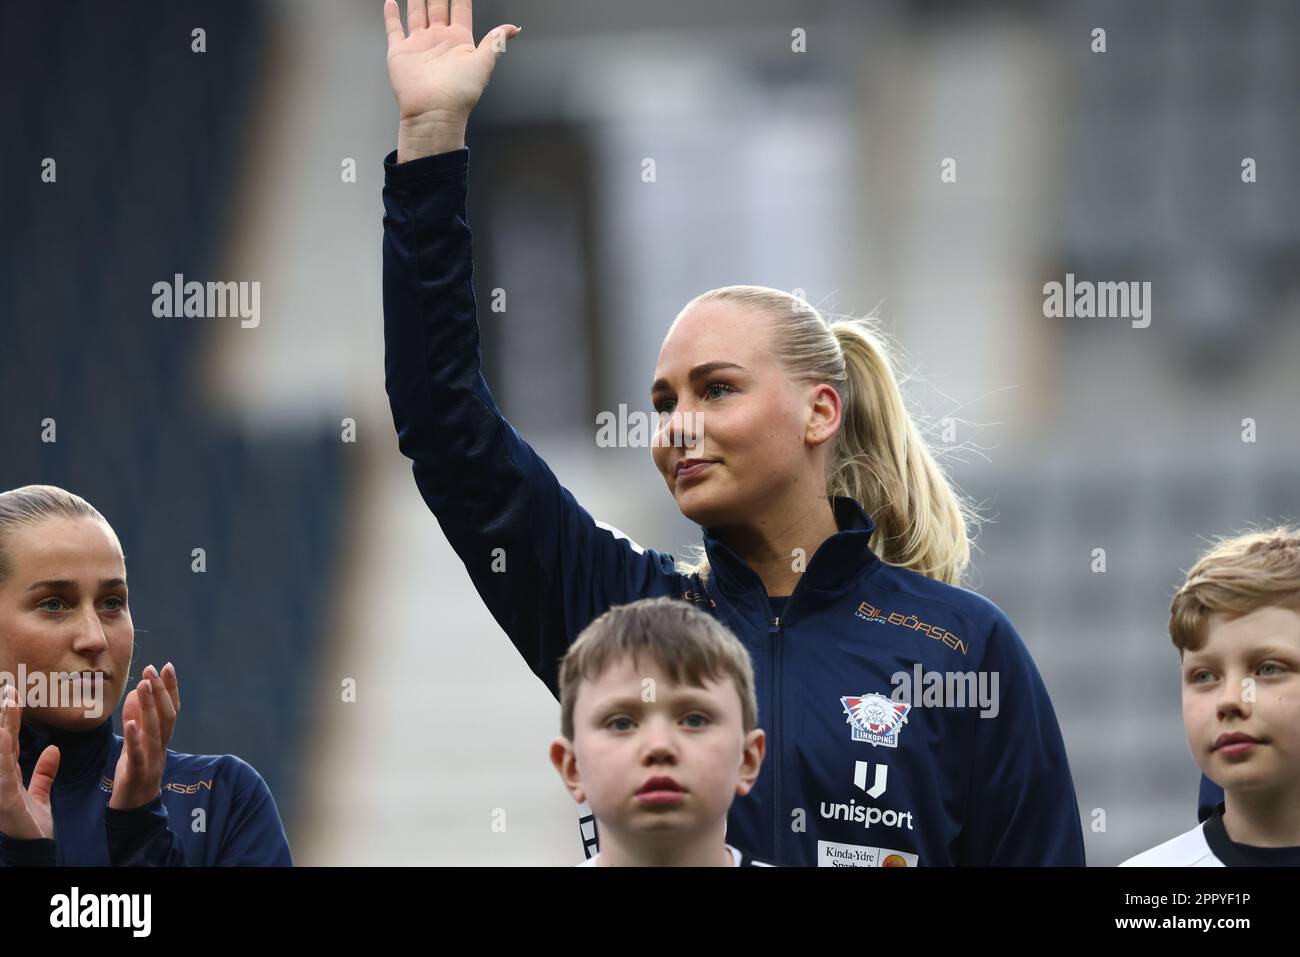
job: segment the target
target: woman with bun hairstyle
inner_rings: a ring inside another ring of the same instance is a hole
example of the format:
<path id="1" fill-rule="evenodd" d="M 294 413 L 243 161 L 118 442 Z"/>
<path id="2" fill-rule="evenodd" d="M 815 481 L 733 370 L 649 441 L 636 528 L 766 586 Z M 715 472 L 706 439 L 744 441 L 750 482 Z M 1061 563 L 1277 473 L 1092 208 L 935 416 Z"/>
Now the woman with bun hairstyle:
<path id="1" fill-rule="evenodd" d="M 115 532 L 101 514 L 81 497 L 53 486 L 33 485 L 0 493 L 0 710 L 0 865 L 90 866 L 291 865 L 289 848 L 273 797 L 259 773 L 237 756 L 180 754 L 167 748 L 182 705 L 174 665 L 146 666 L 125 697 L 122 710 L 123 737 L 113 732 L 111 717 L 129 684 L 134 640 L 124 556 Z"/>
<path id="2" fill-rule="evenodd" d="M 907 411 L 882 337 L 865 321 L 828 322 L 810 305 L 784 292 L 760 286 L 731 286 L 702 293 L 686 304 L 667 331 L 651 380 L 650 398 L 661 417 L 652 458 L 679 510 L 703 529 L 703 552 L 692 562 L 642 547 L 590 515 L 500 414 L 482 374 L 466 204 L 469 152 L 463 139 L 469 116 L 517 25 L 499 26 L 475 46 L 470 0 L 410 0 L 405 31 L 396 0 L 385 0 L 389 75 L 400 114 L 397 148 L 384 159 L 384 300 L 387 389 L 401 452 L 412 460 L 416 483 L 487 607 L 538 677 L 557 693 L 557 662 L 584 627 L 612 605 L 668 594 L 707 608 L 738 635 L 753 657 L 761 727 L 768 733 L 769 757 L 752 792 L 731 805 L 726 841 L 782 866 L 1083 865 L 1083 831 L 1062 737 L 1043 683 L 1017 631 L 994 603 L 958 585 L 969 556 L 969 509 L 954 491 Z M 968 701 L 897 691 L 917 673 L 970 689 Z M 646 761 L 673 761 L 668 745 Z"/>

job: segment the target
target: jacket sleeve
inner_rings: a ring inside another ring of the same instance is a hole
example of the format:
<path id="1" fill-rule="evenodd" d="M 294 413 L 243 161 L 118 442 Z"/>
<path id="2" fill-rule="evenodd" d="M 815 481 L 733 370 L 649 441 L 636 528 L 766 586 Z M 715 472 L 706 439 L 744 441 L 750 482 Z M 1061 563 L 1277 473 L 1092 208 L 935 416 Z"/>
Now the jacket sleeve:
<path id="1" fill-rule="evenodd" d="M 469 149 L 463 149 L 396 164 L 394 151 L 385 158 L 383 276 L 386 387 L 401 453 L 411 460 L 418 490 L 458 555 L 483 601 L 537 676 L 557 694 L 557 662 L 583 627 L 614 604 L 671 592 L 675 580 L 673 556 L 640 548 L 616 531 L 595 521 L 499 412 L 482 374 L 472 270 L 471 234 L 466 215 Z"/>
<path id="2" fill-rule="evenodd" d="M 168 814 L 160 793 L 153 801 L 140 807 L 126 810 L 106 807 L 104 813 L 109 853 L 110 866 L 177 867 L 185 866 L 187 862 L 181 842 L 169 826 Z"/>
<path id="3" fill-rule="evenodd" d="M 56 843 L 54 839 L 39 838 L 31 839 L 13 839 L 0 832 L 0 867 L 22 867 L 26 866 L 45 867 L 54 867 L 56 863 Z"/>
<path id="4" fill-rule="evenodd" d="M 1023 641 L 1001 611 L 997 610 L 982 669 L 998 676 L 996 716 L 984 717 L 979 709 L 973 709 L 970 718 L 975 726 L 968 808 L 957 861 L 964 865 L 995 866 L 1085 865 L 1085 856 L 1080 814 L 1061 732 L 1045 687 Z"/>

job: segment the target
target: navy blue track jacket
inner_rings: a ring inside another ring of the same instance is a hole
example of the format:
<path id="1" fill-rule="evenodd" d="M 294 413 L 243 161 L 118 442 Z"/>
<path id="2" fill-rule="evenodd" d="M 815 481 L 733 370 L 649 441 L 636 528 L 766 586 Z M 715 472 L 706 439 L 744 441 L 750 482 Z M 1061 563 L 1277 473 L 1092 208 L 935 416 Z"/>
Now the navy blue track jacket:
<path id="1" fill-rule="evenodd" d="M 1222 787 L 1211 780 L 1203 774 L 1199 785 L 1197 815 L 1198 821 L 1203 822 L 1211 817 L 1217 805 L 1223 802 L 1225 798 Z"/>
<path id="2" fill-rule="evenodd" d="M 416 484 L 489 609 L 537 676 L 557 695 L 557 662 L 584 627 L 611 606 L 667 594 L 694 602 L 727 624 L 747 647 L 754 663 L 760 724 L 768 736 L 768 754 L 754 791 L 733 803 L 728 819 L 727 842 L 782 865 L 1084 865 L 1084 846 L 1078 806 L 1057 720 L 1038 672 L 1015 629 L 996 606 L 978 594 L 881 562 L 868 546 L 874 524 L 857 503 L 841 496 L 833 504 L 839 530 L 816 550 L 783 612 L 776 613 L 758 575 L 726 545 L 703 532 L 712 572 L 705 581 L 678 573 L 672 555 L 643 548 L 593 519 L 499 412 L 482 373 L 466 203 L 469 149 L 397 163 L 395 151 L 385 158 L 383 274 L 387 388 L 401 452 L 412 461 Z M 998 673 L 999 713 L 985 718 L 976 707 L 926 707 L 919 689 L 910 708 L 891 699 L 893 674 Z M 492 571 L 498 548 L 507 556 L 507 572 Z"/>
<path id="3" fill-rule="evenodd" d="M 194 755 L 167 751 L 161 793 L 152 803 L 130 810 L 109 809 L 113 777 L 124 739 L 113 732 L 111 718 L 88 732 L 49 731 L 26 724 L 21 727 L 19 764 L 27 786 L 37 760 L 48 744 L 58 745 L 61 759 L 51 792 L 54 839 L 16 840 L 0 834 L 0 864 L 7 866 L 137 866 L 292 865 L 289 848 L 275 802 L 265 782 L 255 769 L 235 755 Z"/>

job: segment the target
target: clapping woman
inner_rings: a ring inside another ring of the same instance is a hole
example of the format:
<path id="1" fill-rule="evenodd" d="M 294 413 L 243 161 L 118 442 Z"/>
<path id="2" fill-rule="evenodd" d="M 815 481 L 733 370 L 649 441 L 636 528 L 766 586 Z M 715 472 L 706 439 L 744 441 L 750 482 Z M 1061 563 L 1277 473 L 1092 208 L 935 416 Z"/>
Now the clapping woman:
<path id="1" fill-rule="evenodd" d="M 123 737 L 113 733 L 111 716 L 128 685 L 134 641 L 124 556 L 115 532 L 99 512 L 81 497 L 55 487 L 35 485 L 0 493 L 0 717 L 0 865 L 86 866 L 291 865 L 290 851 L 273 797 L 259 773 L 235 755 L 191 755 L 167 749 L 182 704 L 174 666 L 145 666 L 122 706 Z"/>

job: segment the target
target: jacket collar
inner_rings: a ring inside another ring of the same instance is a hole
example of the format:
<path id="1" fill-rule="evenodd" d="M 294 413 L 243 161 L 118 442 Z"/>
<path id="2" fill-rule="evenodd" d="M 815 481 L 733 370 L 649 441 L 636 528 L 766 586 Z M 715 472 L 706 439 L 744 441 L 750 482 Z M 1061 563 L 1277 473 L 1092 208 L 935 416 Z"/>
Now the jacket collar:
<path id="1" fill-rule="evenodd" d="M 25 781 L 29 781 L 37 760 L 47 746 L 53 744 L 59 748 L 60 762 L 53 787 L 66 786 L 102 773 L 108 753 L 114 737 L 111 718 L 106 718 L 99 726 L 87 731 L 71 731 L 38 727 L 29 723 L 23 723 L 19 735 L 19 764 Z"/>
<path id="2" fill-rule="evenodd" d="M 836 496 L 833 501 L 833 512 L 839 531 L 825 540 L 814 553 L 797 585 L 798 591 L 837 592 L 848 582 L 879 563 L 879 559 L 868 545 L 876 524 L 856 500 L 845 496 Z M 723 592 L 738 597 L 753 592 L 764 593 L 762 582 L 757 573 L 728 546 L 716 538 L 710 529 L 705 527 L 703 537 L 711 572 Z"/>

